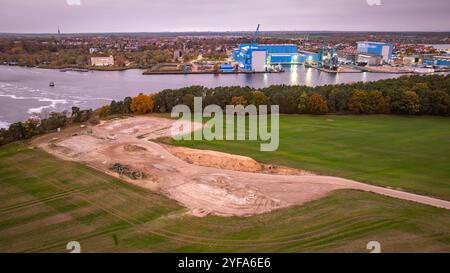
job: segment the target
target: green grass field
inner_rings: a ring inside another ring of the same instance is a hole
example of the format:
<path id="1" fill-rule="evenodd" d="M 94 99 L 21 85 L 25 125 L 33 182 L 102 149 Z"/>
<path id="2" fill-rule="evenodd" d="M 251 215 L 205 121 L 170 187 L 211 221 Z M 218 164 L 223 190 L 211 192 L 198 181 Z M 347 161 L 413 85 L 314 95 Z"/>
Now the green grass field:
<path id="1" fill-rule="evenodd" d="M 450 119 L 443 117 L 417 117 L 388 115 L 384 116 L 335 116 L 281 115 L 280 120 L 280 146 L 276 152 L 260 152 L 260 146 L 258 142 L 240 141 L 179 141 L 174 144 L 201 149 L 209 149 L 249 156 L 259 161 L 266 163 L 283 165 L 312 171 L 322 174 L 343 177 L 378 185 L 399 188 L 409 191 L 450 200 Z"/>
<path id="2" fill-rule="evenodd" d="M 383 252 L 450 252 L 450 211 L 394 199 L 373 194 L 348 190 L 335 192 L 327 197 L 304 205 L 247 218 L 231 217 L 212 217 L 198 218 L 185 214 L 185 210 L 175 202 L 155 193 L 133 186 L 77 163 L 62 161 L 42 151 L 29 149 L 23 144 L 18 143 L 0 147 L 0 252 L 68 252 L 65 248 L 68 241 L 80 241 L 82 252 L 251 252 L 369 252 L 365 249 L 367 242 L 374 240 L 380 241 Z"/>

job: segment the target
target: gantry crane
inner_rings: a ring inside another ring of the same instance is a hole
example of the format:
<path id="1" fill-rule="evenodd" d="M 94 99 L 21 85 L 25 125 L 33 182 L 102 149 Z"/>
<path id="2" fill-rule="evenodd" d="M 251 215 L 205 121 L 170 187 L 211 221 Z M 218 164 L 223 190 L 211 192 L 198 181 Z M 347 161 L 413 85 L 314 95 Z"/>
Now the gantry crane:
<path id="1" fill-rule="evenodd" d="M 253 36 L 252 43 L 252 47 L 254 44 L 255 46 L 257 42 L 257 38 L 259 33 L 260 24 L 258 24 L 255 32 Z"/>

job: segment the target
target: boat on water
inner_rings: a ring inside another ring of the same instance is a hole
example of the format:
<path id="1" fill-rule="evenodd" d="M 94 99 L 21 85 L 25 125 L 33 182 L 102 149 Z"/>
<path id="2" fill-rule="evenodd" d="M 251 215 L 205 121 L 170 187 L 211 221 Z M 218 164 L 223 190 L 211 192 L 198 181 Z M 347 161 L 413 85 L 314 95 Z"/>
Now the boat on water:
<path id="1" fill-rule="evenodd" d="M 50 87 L 54 87 L 55 85 L 55 83 L 54 82 L 50 82 L 49 85 Z"/>

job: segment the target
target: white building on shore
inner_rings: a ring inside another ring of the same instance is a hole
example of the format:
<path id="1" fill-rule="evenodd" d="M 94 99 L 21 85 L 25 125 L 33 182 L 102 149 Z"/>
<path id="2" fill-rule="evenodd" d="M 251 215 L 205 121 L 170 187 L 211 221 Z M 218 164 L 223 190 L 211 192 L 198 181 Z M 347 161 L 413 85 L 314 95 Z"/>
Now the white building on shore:
<path id="1" fill-rule="evenodd" d="M 111 54 L 109 57 L 91 57 L 91 65 L 94 66 L 113 66 L 114 64 L 114 58 Z"/>

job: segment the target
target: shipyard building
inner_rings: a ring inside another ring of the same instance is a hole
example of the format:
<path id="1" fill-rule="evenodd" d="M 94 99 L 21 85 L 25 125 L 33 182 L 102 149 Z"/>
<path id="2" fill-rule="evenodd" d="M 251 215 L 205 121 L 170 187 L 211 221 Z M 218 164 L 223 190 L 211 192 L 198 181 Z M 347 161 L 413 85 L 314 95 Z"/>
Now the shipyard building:
<path id="1" fill-rule="evenodd" d="M 450 55 L 446 56 L 436 56 L 428 57 L 423 60 L 423 64 L 431 66 L 440 67 L 450 67 Z"/>
<path id="2" fill-rule="evenodd" d="M 357 48 L 356 63 L 364 63 L 368 65 L 381 65 L 384 63 L 391 63 L 392 59 L 393 48 L 393 44 L 389 43 L 372 42 L 366 41 L 357 42 Z"/>
<path id="3" fill-rule="evenodd" d="M 238 48 L 233 50 L 233 54 L 232 56 L 235 61 L 239 63 L 239 68 L 248 71 L 253 71 L 257 72 L 266 71 L 268 67 L 273 65 L 286 64 L 290 65 L 293 64 L 301 64 L 309 62 L 319 62 L 319 54 L 314 52 L 300 51 L 297 45 L 293 44 L 240 44 Z"/>

